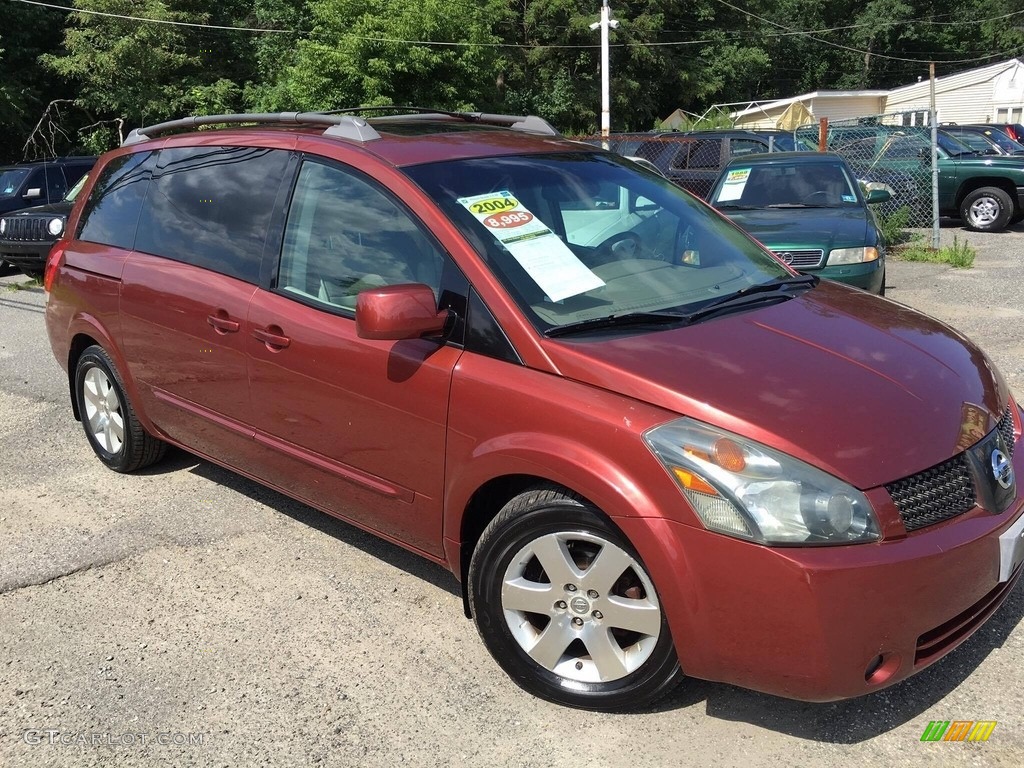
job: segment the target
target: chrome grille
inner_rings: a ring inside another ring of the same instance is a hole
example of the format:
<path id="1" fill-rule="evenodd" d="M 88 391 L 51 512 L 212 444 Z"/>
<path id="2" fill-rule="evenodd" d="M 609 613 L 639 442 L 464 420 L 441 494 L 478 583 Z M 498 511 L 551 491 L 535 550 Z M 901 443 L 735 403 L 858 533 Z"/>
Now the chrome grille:
<path id="1" fill-rule="evenodd" d="M 976 495 L 973 481 L 964 455 L 960 454 L 949 460 L 929 469 L 885 486 L 897 508 L 907 530 L 911 531 L 940 522 L 965 513 L 974 506 Z"/>
<path id="2" fill-rule="evenodd" d="M 1009 405 L 1007 407 L 997 425 L 997 428 L 1004 440 L 1009 456 L 1012 457 L 1014 448 L 1013 419 Z"/>
<path id="3" fill-rule="evenodd" d="M 821 264 L 823 253 L 822 249 L 808 249 L 804 250 L 790 249 L 773 249 L 773 252 L 786 263 L 795 268 L 805 268 L 816 267 Z"/>
<path id="4" fill-rule="evenodd" d="M 12 241 L 46 241 L 55 239 L 47 232 L 47 224 L 54 216 L 13 216 L 5 219 L 6 224 L 4 234 L 0 235 L 0 239 Z"/>

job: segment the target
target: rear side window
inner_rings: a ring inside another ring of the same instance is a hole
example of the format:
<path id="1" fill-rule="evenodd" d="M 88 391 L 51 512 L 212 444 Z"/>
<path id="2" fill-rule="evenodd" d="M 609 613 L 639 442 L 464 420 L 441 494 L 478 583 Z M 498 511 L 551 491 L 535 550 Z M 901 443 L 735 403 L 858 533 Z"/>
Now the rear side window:
<path id="1" fill-rule="evenodd" d="M 253 283 L 258 283 L 262 254 L 278 190 L 284 178 L 289 155 L 285 151 L 254 147 L 214 147 L 169 148 L 159 152 L 149 192 L 140 217 L 136 250 L 190 264 Z"/>
<path id="2" fill-rule="evenodd" d="M 139 214 L 146 194 L 152 163 L 152 153 L 137 153 L 119 156 L 104 167 L 88 199 L 79 224 L 78 239 L 126 249 L 133 249 Z"/>
<path id="3" fill-rule="evenodd" d="M 717 169 L 721 163 L 721 145 L 719 140 L 705 140 L 697 143 L 693 146 L 687 159 L 687 169 Z"/>

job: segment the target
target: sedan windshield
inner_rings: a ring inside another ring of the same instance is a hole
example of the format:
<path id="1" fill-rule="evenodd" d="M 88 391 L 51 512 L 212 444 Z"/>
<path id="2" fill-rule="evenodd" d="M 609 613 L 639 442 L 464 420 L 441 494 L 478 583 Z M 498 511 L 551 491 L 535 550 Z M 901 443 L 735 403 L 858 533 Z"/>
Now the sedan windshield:
<path id="1" fill-rule="evenodd" d="M 544 331 L 603 318 L 628 320 L 621 325 L 638 327 L 637 319 L 660 323 L 686 315 L 742 290 L 791 277 L 790 273 L 735 226 L 678 187 L 613 154 L 588 152 L 526 156 L 493 157 L 411 166 L 403 170 L 432 197 L 473 246 L 538 329 Z"/>
<path id="2" fill-rule="evenodd" d="M 719 209 L 738 208 L 826 208 L 857 207 L 861 205 L 854 182 L 841 163 L 834 161 L 773 162 L 761 164 L 733 165 L 723 174 L 710 198 L 712 204 Z"/>

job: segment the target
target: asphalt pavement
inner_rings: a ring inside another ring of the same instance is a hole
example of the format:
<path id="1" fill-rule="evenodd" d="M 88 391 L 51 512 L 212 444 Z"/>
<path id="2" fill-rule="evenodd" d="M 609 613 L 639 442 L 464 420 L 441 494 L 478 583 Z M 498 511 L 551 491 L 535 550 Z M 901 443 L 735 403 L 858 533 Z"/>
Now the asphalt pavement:
<path id="1" fill-rule="evenodd" d="M 455 581 L 445 570 L 180 450 L 146 472 L 125 476 L 104 469 L 93 456 L 68 404 L 67 382 L 51 354 L 43 326 L 44 293 L 21 278 L 0 279 L 0 766 L 292 766 L 654 766 L 1024 766 L 1024 587 L 1019 585 L 986 626 L 949 657 L 900 685 L 862 699 L 819 705 L 788 701 L 719 684 L 690 680 L 653 711 L 624 715 L 586 713 L 548 704 L 519 691 L 491 660 L 463 612 Z M 1024 396 L 1024 226 L 1000 235 L 965 234 L 980 253 L 972 270 L 890 261 L 887 295 L 950 323 L 983 346 L 1017 394 Z M 934 720 L 997 721 L 987 743 L 921 742 L 923 730 Z M 942 237 L 966 237 L 961 228 L 948 226 Z"/>

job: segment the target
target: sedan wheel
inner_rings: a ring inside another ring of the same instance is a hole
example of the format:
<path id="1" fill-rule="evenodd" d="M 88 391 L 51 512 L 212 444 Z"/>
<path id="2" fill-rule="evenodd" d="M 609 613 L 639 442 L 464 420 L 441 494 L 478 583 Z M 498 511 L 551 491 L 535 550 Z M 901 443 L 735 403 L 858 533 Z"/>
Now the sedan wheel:
<path id="1" fill-rule="evenodd" d="M 118 472 L 130 472 L 157 462 L 165 454 L 166 444 L 146 433 L 137 418 L 133 408 L 125 393 L 123 383 L 109 355 L 100 346 L 92 346 L 85 350 L 79 358 L 75 371 L 75 395 L 79 413 L 87 438 L 95 453 L 106 466 Z"/>
<path id="2" fill-rule="evenodd" d="M 513 498 L 486 529 L 474 553 L 470 571 L 471 604 L 482 637 L 499 664 L 524 689 L 555 702 L 588 709 L 611 710 L 646 706 L 672 689 L 682 676 L 655 585 L 627 540 L 585 501 L 560 490 L 540 489 Z"/>

